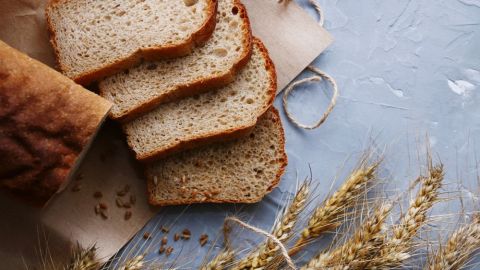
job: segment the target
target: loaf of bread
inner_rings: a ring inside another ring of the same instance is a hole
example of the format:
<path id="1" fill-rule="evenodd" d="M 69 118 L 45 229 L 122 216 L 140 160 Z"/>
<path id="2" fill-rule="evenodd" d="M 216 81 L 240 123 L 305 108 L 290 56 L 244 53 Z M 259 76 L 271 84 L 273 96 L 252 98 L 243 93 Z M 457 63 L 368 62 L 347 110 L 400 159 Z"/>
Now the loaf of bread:
<path id="1" fill-rule="evenodd" d="M 258 202 L 278 184 L 287 164 L 287 158 L 284 147 L 285 145 L 283 128 L 276 109 L 272 108 L 263 115 L 259 120 L 257 125 L 249 136 L 229 142 L 213 145 L 187 151 L 147 165 L 146 170 L 148 185 L 149 202 L 154 205 L 174 205 L 198 203 L 251 203 Z"/>
<path id="2" fill-rule="evenodd" d="M 216 0 L 68 0 L 50 0 L 46 10 L 47 22 L 60 69 L 67 76 L 84 85 L 138 64 L 142 58 L 151 59 L 171 58 L 188 54 L 196 44 L 203 44 L 211 35 L 215 27 L 216 5 Z"/>
<path id="3" fill-rule="evenodd" d="M 171 60 L 144 63 L 138 67 L 132 68 L 125 73 L 121 73 L 107 78 L 99 83 L 100 95 L 114 104 L 110 114 L 113 119 L 127 121 L 154 108 L 159 104 L 223 86 L 233 81 L 235 72 L 246 65 L 250 57 L 251 51 L 251 32 L 248 17 L 244 6 L 237 0 L 218 0 L 216 28 L 212 36 L 203 47 L 197 48 L 190 54 L 184 57 Z"/>
<path id="4" fill-rule="evenodd" d="M 111 104 L 106 100 L 83 88 L 59 73 L 45 65 L 12 48 L 0 41 L 0 188 L 24 199 L 35 205 L 42 206 L 56 193 L 64 188 L 100 126 L 108 114 Z"/>
<path id="5" fill-rule="evenodd" d="M 129 145 L 134 151 L 138 160 L 145 161 L 154 160 L 176 152 L 219 141 L 240 137 L 251 131 L 260 116 L 272 105 L 276 91 L 276 76 L 275 69 L 266 49 L 260 40 L 254 39 L 253 51 L 252 56 L 247 66 L 240 71 L 232 83 L 222 88 L 177 101 L 163 104 L 147 114 L 123 125 Z"/>

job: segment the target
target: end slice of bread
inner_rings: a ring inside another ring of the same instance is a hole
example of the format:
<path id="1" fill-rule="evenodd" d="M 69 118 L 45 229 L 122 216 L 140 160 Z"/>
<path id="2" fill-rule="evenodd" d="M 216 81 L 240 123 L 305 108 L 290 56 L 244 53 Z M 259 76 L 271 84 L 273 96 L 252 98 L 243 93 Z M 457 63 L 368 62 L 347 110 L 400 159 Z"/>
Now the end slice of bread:
<path id="1" fill-rule="evenodd" d="M 203 44 L 211 35 L 215 27 L 216 5 L 216 0 L 101 0 L 50 0 L 45 11 L 52 44 L 55 50 L 59 67 L 64 74 L 77 82 L 85 85 L 138 64 L 142 58 L 149 59 L 156 59 L 176 57 L 188 54 L 196 44 Z"/>
<path id="2" fill-rule="evenodd" d="M 83 88 L 51 68 L 19 52 L 0 41 L 0 188 L 8 191 L 38 206 L 42 206 L 56 193 L 65 188 L 68 182 L 107 115 L 111 105 L 108 101 Z"/>
<path id="3" fill-rule="evenodd" d="M 258 202 L 278 184 L 287 164 L 287 157 L 285 153 L 285 143 L 283 130 L 277 110 L 273 107 L 261 117 L 253 131 L 249 136 L 229 142 L 204 147 L 184 152 L 150 164 L 146 168 L 146 174 L 148 181 L 149 202 L 153 205 L 174 205 L 200 203 L 251 203 Z"/>
<path id="4" fill-rule="evenodd" d="M 125 73 L 120 73 L 102 80 L 99 85 L 100 95 L 115 104 L 110 114 L 113 119 L 126 122 L 154 108 L 159 104 L 223 86 L 233 81 L 236 72 L 247 64 L 251 54 L 251 32 L 249 20 L 244 6 L 237 0 L 218 0 L 217 18 L 216 27 L 213 35 L 204 46 L 195 49 L 191 54 L 177 59 L 152 62 L 146 62 L 137 67 L 132 68 Z"/>
<path id="5" fill-rule="evenodd" d="M 266 49 L 260 40 L 254 38 L 253 54 L 247 66 L 241 70 L 232 83 L 222 88 L 177 101 L 163 104 L 147 114 L 123 125 L 129 146 L 135 151 L 138 160 L 149 161 L 177 152 L 210 143 L 240 137 L 251 131 L 258 119 L 272 104 L 275 96 L 276 88 L 276 78 L 275 69 Z"/>

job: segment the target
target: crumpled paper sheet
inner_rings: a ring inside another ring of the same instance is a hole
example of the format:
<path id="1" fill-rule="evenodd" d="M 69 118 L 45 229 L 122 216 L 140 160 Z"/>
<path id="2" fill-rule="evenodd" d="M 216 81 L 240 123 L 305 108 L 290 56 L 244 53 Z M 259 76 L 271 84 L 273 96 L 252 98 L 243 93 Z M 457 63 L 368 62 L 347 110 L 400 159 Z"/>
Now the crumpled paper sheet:
<path id="1" fill-rule="evenodd" d="M 84 247 L 97 243 L 99 255 L 106 260 L 117 251 L 158 212 L 158 208 L 150 207 L 147 202 L 145 185 L 141 169 L 132 156 L 117 125 L 109 121 L 101 130 L 80 168 L 78 174 L 82 180 L 73 183 L 44 209 L 34 209 L 4 195 L 0 196 L 0 253 L 1 269 L 21 269 L 39 262 L 39 258 L 52 256 L 55 261 L 65 260 L 66 251 L 77 241 Z M 330 35 L 293 2 L 286 6 L 278 4 L 274 1 L 245 0 L 254 33 L 264 41 L 277 68 L 280 91 L 332 42 Z M 0 39 L 35 58 L 53 67 L 55 62 L 52 50 L 48 41 L 48 34 L 45 26 L 44 9 L 46 0 L 0 0 Z M 123 219 L 125 209 L 120 209 L 115 206 L 115 193 L 123 188 L 126 184 L 130 185 L 137 198 L 137 204 L 132 208 L 133 216 L 128 222 Z M 105 220 L 94 214 L 94 206 L 100 201 L 107 203 L 109 218 Z M 95 199 L 92 194 L 99 190 L 105 195 L 101 200 Z M 71 192 L 72 185 L 81 184 L 80 192 Z"/>

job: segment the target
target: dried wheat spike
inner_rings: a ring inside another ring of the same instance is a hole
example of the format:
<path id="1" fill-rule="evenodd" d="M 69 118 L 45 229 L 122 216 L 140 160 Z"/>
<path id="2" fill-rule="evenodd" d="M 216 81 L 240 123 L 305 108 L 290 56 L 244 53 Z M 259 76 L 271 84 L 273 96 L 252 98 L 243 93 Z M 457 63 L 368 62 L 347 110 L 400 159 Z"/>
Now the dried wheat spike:
<path id="1" fill-rule="evenodd" d="M 96 256 L 96 248 L 95 246 L 89 247 L 91 248 L 85 249 L 81 248 L 78 244 L 73 252 L 73 254 L 70 265 L 69 265 L 64 269 L 69 270 L 96 270 L 100 268 L 100 264 Z"/>
<path id="2" fill-rule="evenodd" d="M 305 181 L 297 191 L 295 196 L 290 205 L 286 208 L 281 218 L 277 221 L 272 234 L 280 241 L 284 243 L 292 237 L 294 230 L 293 230 L 298 220 L 300 214 L 303 210 L 308 200 L 310 189 L 310 181 Z M 237 264 L 233 269 L 256 269 L 258 270 L 263 269 L 278 255 L 279 247 L 270 238 L 265 243 L 260 246 L 257 251 L 251 254 Z"/>
<path id="3" fill-rule="evenodd" d="M 392 230 L 393 234 L 391 237 L 385 239 L 385 241 L 377 256 L 370 261 L 368 265 L 369 268 L 395 268 L 401 266 L 404 261 L 411 257 L 411 253 L 414 246 L 412 242 L 418 231 L 426 222 L 428 211 L 438 199 L 439 190 L 441 187 L 444 176 L 443 165 L 441 164 L 433 166 L 429 160 L 429 175 L 425 177 L 420 178 L 422 185 L 415 198 L 410 204 L 407 212 L 401 219 L 399 224 L 393 226 Z"/>
<path id="4" fill-rule="evenodd" d="M 342 245 L 328 252 L 322 253 L 311 260 L 308 264 L 301 268 L 303 270 L 328 269 L 336 270 L 347 269 L 362 269 L 366 266 L 366 262 L 378 252 L 379 245 L 383 242 L 381 240 L 382 236 L 381 234 L 384 229 L 385 221 L 389 214 L 392 208 L 392 205 L 388 203 L 384 203 L 377 207 L 373 214 L 371 214 L 358 230 L 357 229 L 353 236 Z"/>
<path id="5" fill-rule="evenodd" d="M 307 227 L 302 232 L 300 237 L 292 248 L 289 253 L 292 255 L 296 254 L 298 251 L 310 241 L 315 238 L 326 232 L 334 229 L 341 225 L 343 221 L 348 214 L 348 210 L 355 206 L 359 198 L 363 197 L 368 192 L 368 188 L 372 183 L 375 178 L 379 163 L 380 162 L 376 162 L 371 165 L 367 165 L 365 160 L 363 161 L 359 168 L 354 171 L 340 188 L 331 196 L 323 202 L 320 206 L 316 208 L 308 223 Z"/>
<path id="6" fill-rule="evenodd" d="M 234 257 L 234 252 L 230 250 L 224 250 L 215 257 L 206 265 L 202 267 L 201 266 L 201 270 L 223 270 L 227 268 L 228 264 L 229 264 L 233 261 Z"/>
<path id="7" fill-rule="evenodd" d="M 143 270 L 144 268 L 144 262 L 145 256 L 143 255 L 138 255 L 140 256 L 136 256 L 126 261 L 125 264 L 120 267 L 120 270 Z"/>
<path id="8" fill-rule="evenodd" d="M 480 249 L 480 215 L 476 214 L 471 223 L 456 230 L 450 237 L 445 245 L 440 247 L 429 260 L 425 270 L 441 270 L 445 269 L 454 270 L 462 269 L 474 253 Z"/>

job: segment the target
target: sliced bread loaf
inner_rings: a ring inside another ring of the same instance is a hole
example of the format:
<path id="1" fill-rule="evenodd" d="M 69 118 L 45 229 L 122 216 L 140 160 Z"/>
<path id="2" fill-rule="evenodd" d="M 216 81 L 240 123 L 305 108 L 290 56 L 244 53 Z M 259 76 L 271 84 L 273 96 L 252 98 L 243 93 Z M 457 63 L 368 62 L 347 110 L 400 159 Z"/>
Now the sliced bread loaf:
<path id="1" fill-rule="evenodd" d="M 251 131 L 258 119 L 272 104 L 276 90 L 276 76 L 274 67 L 263 44 L 258 39 L 254 39 L 253 53 L 251 59 L 245 68 L 241 70 L 232 83 L 222 88 L 177 101 L 163 104 L 147 114 L 123 125 L 129 146 L 135 151 L 138 160 L 145 161 L 156 159 L 172 153 L 191 148 L 211 142 L 224 140 L 241 136 Z"/>
<path id="2" fill-rule="evenodd" d="M 251 52 L 251 32 L 248 17 L 244 6 L 237 0 L 219 0 L 218 4 L 216 28 L 213 35 L 202 48 L 197 48 L 187 56 L 171 60 L 144 63 L 138 67 L 132 68 L 126 73 L 121 73 L 107 78 L 99 84 L 100 95 L 114 103 L 111 115 L 112 119 L 127 121 L 149 110 L 162 103 L 222 86 L 234 80 L 234 73 L 248 62 Z"/>
<path id="3" fill-rule="evenodd" d="M 204 43 L 211 35 L 215 26 L 216 0 L 101 0 L 50 0 L 46 10 L 47 23 L 51 34 L 51 41 L 55 50 L 59 67 L 64 74 L 82 84 L 87 84 L 131 67 L 140 62 L 142 58 L 151 59 L 169 58 L 188 54 L 196 44 Z"/>
<path id="4" fill-rule="evenodd" d="M 284 147 L 284 134 L 277 110 L 273 107 L 260 118 L 257 125 L 249 136 L 229 142 L 204 147 L 187 151 L 147 165 L 146 172 L 148 183 L 149 202 L 154 205 L 173 205 L 199 203 L 253 203 L 259 201 L 277 185 L 287 164 L 287 158 Z"/>
<path id="5" fill-rule="evenodd" d="M 108 114 L 111 104 L 106 100 L 83 88 L 51 68 L 19 52 L 0 41 L 0 189 L 4 189 L 36 205 L 42 206 L 56 193 L 65 187 L 83 156 L 97 131 Z"/>

